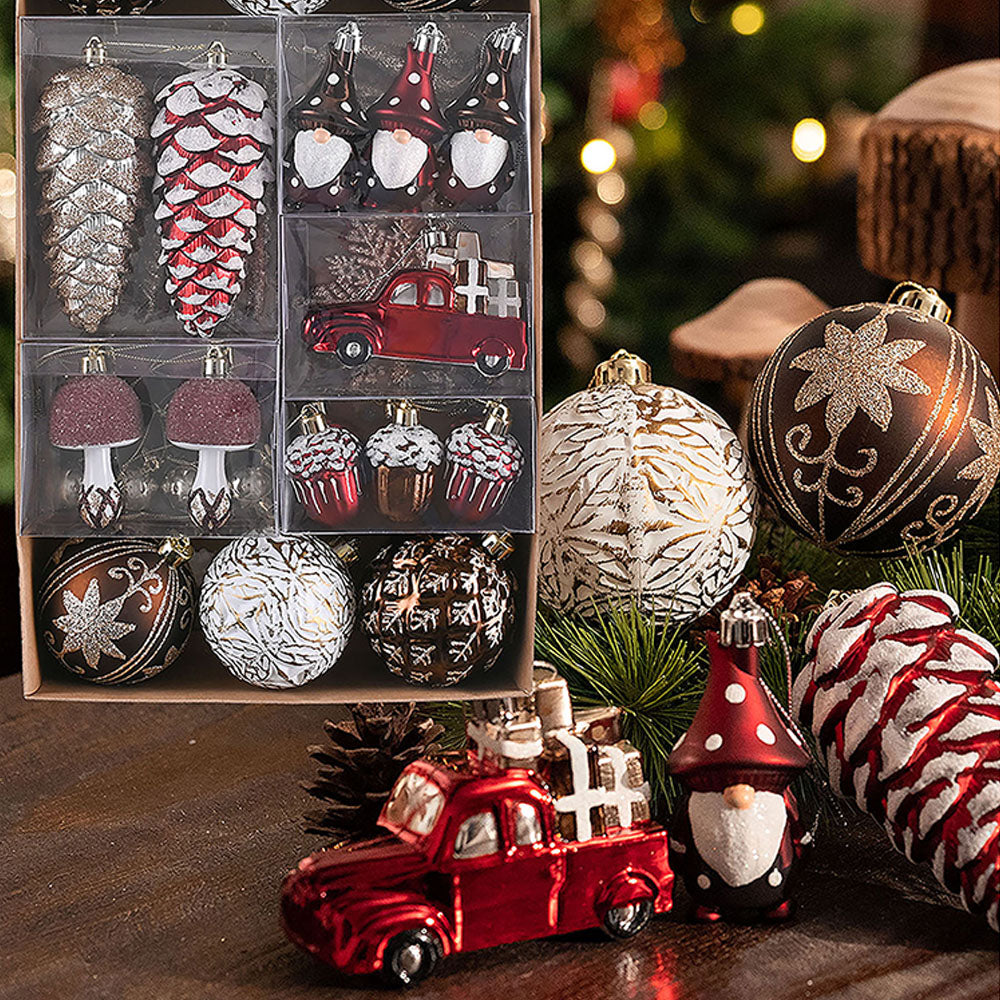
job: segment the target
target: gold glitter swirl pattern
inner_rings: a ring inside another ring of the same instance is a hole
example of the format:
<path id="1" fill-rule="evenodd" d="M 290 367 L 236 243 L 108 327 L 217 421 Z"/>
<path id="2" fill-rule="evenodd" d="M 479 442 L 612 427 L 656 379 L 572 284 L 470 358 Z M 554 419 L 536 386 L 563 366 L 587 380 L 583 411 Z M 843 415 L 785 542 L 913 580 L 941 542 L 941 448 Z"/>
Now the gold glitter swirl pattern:
<path id="1" fill-rule="evenodd" d="M 910 545 L 925 549 L 942 543 L 983 504 L 1000 472 L 1000 411 L 995 380 L 973 347 L 951 326 L 905 306 L 864 303 L 826 313 L 797 330 L 774 353 L 756 382 L 748 419 L 749 448 L 762 484 L 786 521 L 817 544 L 840 551 L 884 555 L 900 554 Z"/>

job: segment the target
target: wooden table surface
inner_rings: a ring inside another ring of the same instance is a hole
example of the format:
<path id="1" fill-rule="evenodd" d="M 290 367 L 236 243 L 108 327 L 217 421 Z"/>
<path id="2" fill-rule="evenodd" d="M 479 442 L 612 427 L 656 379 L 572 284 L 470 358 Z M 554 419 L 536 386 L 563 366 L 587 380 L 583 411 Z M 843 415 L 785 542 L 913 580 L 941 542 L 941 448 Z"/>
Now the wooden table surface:
<path id="1" fill-rule="evenodd" d="M 280 878 L 301 855 L 322 845 L 299 829 L 308 800 L 297 784 L 313 773 L 304 746 L 321 738 L 322 707 L 127 705 L 22 701 L 17 677 L 0 680 L 2 911 L 0 918 L 0 997 L 4 1000 L 270 1000 L 391 996 L 371 981 L 350 981 L 318 965 L 286 943 L 276 919 Z M 793 1000 L 829 997 L 928 1000 L 1000 996 L 997 939 L 983 922 L 938 901 L 925 876 L 886 846 L 875 825 L 865 821 L 827 833 L 802 880 L 799 919 L 781 928 L 688 925 L 681 913 L 657 919 L 645 934 L 629 942 L 606 942 L 597 937 L 558 938 L 456 957 L 406 997 L 490 1000 L 724 1000 Z"/>

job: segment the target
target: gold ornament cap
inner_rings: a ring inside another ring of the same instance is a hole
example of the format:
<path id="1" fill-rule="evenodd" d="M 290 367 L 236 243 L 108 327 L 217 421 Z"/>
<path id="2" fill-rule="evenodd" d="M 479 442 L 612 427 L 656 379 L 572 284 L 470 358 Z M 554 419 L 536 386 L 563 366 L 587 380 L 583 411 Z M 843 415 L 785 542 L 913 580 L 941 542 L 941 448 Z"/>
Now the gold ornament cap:
<path id="1" fill-rule="evenodd" d="M 502 560 L 511 555 L 514 551 L 513 536 L 508 532 L 490 532 L 481 540 L 481 547 L 498 560 Z"/>
<path id="2" fill-rule="evenodd" d="M 206 378 L 223 378 L 228 376 L 231 370 L 233 362 L 232 349 L 226 346 L 213 345 L 208 348 L 203 364 L 203 373 Z"/>
<path id="3" fill-rule="evenodd" d="M 356 561 L 359 557 L 359 552 L 357 544 L 353 539 L 343 539 L 333 543 L 330 546 L 334 554 L 344 563 L 348 565 Z"/>
<path id="4" fill-rule="evenodd" d="M 647 384 L 651 382 L 651 369 L 648 363 L 639 357 L 623 349 L 618 351 L 608 360 L 597 365 L 591 383 L 591 387 L 622 383 L 630 385 Z"/>
<path id="5" fill-rule="evenodd" d="M 89 346 L 88 353 L 81 358 L 81 373 L 85 375 L 96 374 L 104 374 L 108 370 L 106 353 L 100 346 Z"/>
<path id="6" fill-rule="evenodd" d="M 911 308 L 920 313 L 945 323 L 949 322 L 951 315 L 951 309 L 935 288 L 923 286 L 915 282 L 904 282 L 897 285 L 890 294 L 888 301 Z"/>
<path id="7" fill-rule="evenodd" d="M 325 404 L 321 402 L 305 404 L 300 411 L 299 417 L 304 433 L 309 434 L 320 432 L 327 429 L 328 425 L 326 419 Z"/>
<path id="8" fill-rule="evenodd" d="M 390 421 L 394 424 L 409 427 L 416 426 L 419 422 L 419 417 L 417 409 L 411 401 L 403 399 L 404 400 L 391 400 L 386 402 L 386 410 Z"/>
<path id="9" fill-rule="evenodd" d="M 165 539 L 158 548 L 158 552 L 172 565 L 176 566 L 192 558 L 194 551 L 191 540 L 187 537 L 178 536 Z"/>
<path id="10" fill-rule="evenodd" d="M 494 400 L 486 403 L 484 407 L 485 412 L 484 427 L 488 433 L 499 435 L 505 434 L 509 431 L 511 423 L 510 411 L 504 403 Z"/>

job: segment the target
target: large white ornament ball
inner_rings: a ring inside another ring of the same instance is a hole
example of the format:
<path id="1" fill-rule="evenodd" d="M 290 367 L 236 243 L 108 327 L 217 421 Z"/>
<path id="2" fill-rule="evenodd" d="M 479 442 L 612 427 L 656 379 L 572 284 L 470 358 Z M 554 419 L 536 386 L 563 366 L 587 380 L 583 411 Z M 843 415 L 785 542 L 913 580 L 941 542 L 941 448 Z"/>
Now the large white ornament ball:
<path id="1" fill-rule="evenodd" d="M 728 593 L 749 558 L 755 531 L 756 489 L 746 454 L 733 432 L 714 411 L 681 391 L 646 383 L 613 382 L 578 392 L 547 413 L 541 421 L 539 530 L 540 534 L 539 597 L 552 608 L 584 614 L 634 600 L 645 613 L 677 621 L 690 620 L 710 610 Z"/>
<path id="2" fill-rule="evenodd" d="M 287 15 L 294 16 L 313 13 L 326 5 L 329 0 L 228 0 L 229 4 L 238 11 L 249 16 Z"/>
<path id="3" fill-rule="evenodd" d="M 247 536 L 231 542 L 217 554 L 205 574 L 200 601 L 200 620 L 203 633 L 214 652 L 236 678 L 263 688 L 282 689 L 301 686 L 321 676 L 336 663 L 348 642 L 355 620 L 355 590 L 343 561 L 326 543 L 309 537 Z"/>

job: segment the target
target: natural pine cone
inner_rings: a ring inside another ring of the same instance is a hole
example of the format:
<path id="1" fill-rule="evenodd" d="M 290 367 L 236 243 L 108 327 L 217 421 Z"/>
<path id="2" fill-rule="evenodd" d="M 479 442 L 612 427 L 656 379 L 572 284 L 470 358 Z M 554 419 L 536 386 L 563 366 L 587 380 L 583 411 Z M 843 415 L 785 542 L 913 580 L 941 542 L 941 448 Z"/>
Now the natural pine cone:
<path id="1" fill-rule="evenodd" d="M 159 109 L 151 131 L 157 146 L 155 189 L 159 198 L 155 216 L 161 227 L 161 263 L 167 270 L 166 288 L 183 328 L 192 335 L 209 336 L 230 313 L 246 279 L 246 263 L 252 251 L 266 182 L 274 178 L 267 152 L 273 141 L 274 120 L 265 88 L 234 69 L 215 65 L 176 77 L 155 97 Z"/>
<path id="2" fill-rule="evenodd" d="M 36 157 L 36 168 L 42 176 L 42 212 L 50 218 L 43 237 L 52 273 L 52 283 L 71 322 L 91 334 L 116 310 L 126 277 L 134 239 L 134 225 L 145 179 L 152 171 L 142 141 L 148 136 L 152 105 L 144 84 L 137 78 L 110 65 L 95 63 L 55 72 L 42 92 L 34 129 L 45 132 Z"/>
<path id="3" fill-rule="evenodd" d="M 393 705 L 362 703 L 351 707 L 353 723 L 339 724 L 327 720 L 324 725 L 330 744 L 309 747 L 309 755 L 320 764 L 316 782 L 302 785 L 308 793 L 326 804 L 326 811 L 307 814 L 305 831 L 331 837 L 336 841 L 362 838 L 375 832 L 378 818 L 392 788 L 405 767 L 417 759 L 438 753 L 440 749 L 435 741 L 445 728 L 415 709 L 415 704 Z"/>

